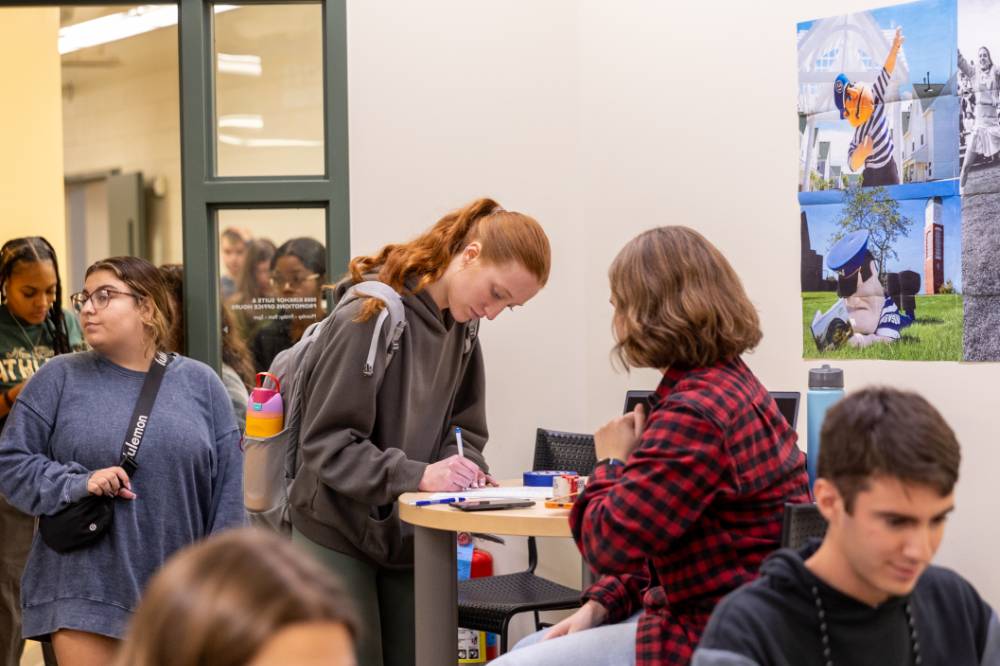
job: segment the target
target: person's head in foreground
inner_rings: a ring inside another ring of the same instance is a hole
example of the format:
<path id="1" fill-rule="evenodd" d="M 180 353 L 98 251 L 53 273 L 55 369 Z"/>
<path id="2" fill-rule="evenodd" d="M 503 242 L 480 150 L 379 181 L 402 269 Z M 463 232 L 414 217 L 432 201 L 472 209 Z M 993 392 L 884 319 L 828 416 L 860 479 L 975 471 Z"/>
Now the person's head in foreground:
<path id="1" fill-rule="evenodd" d="M 716 609 L 693 661 L 695 665 L 788 663 L 803 666 L 814 664 L 1000 664 L 1000 635 L 995 614 L 966 580 L 951 571 L 930 565 L 942 541 L 947 515 L 952 512 L 961 456 L 956 436 L 937 410 L 919 394 L 886 387 L 870 387 L 851 394 L 829 409 L 822 428 L 818 476 L 814 488 L 817 507 L 829 524 L 821 544 L 811 543 L 797 552 L 786 548 L 768 558 L 761 569 L 762 577 L 724 599 Z"/>
<path id="2" fill-rule="evenodd" d="M 225 532 L 178 552 L 152 579 L 133 618 L 118 660 L 119 666 L 245 666 L 356 666 L 353 643 L 358 629 L 354 613 L 345 591 L 329 572 L 283 538 L 266 531 L 248 528 Z"/>

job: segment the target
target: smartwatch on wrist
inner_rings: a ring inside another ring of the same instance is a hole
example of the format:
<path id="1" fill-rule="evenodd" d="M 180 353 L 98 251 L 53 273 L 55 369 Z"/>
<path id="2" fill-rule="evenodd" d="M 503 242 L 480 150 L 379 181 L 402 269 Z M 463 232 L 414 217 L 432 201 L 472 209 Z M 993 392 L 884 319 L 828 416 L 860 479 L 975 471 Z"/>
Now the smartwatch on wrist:
<path id="1" fill-rule="evenodd" d="M 612 457 L 608 457 L 600 460 L 595 464 L 599 465 L 605 463 L 609 466 L 624 466 L 625 462 L 620 459 Z"/>

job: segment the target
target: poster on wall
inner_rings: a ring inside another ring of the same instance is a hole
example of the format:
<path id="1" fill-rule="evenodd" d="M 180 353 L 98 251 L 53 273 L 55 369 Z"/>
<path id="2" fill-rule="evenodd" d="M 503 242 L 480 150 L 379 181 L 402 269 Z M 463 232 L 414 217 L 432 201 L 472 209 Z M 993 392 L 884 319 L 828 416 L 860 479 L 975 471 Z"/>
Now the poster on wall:
<path id="1" fill-rule="evenodd" d="M 1000 71 L 993 66 L 989 48 L 992 39 L 1000 42 L 1000 3 L 984 0 L 925 0 L 801 23 L 797 26 L 799 149 L 798 194 L 800 213 L 803 355 L 807 358 L 848 358 L 927 361 L 1000 360 L 1000 269 L 995 267 L 1000 245 L 1000 144 Z"/>
<path id="2" fill-rule="evenodd" d="M 803 329 L 805 358 L 854 358 L 912 360 L 960 360 L 962 356 L 963 320 L 961 251 L 961 198 L 938 193 L 942 188 L 915 186 L 909 198 L 894 199 L 887 188 L 864 188 L 853 184 L 834 202 L 801 204 Z M 925 196 L 911 196 L 923 189 Z"/>
<path id="3" fill-rule="evenodd" d="M 972 361 L 1000 361 L 1000 274 L 1000 131 L 996 104 L 1000 103 L 1000 74 L 993 60 L 992 53 L 1000 53 L 1000 4 L 992 0 L 958 0 L 958 27 L 959 96 L 962 112 L 962 170 L 961 174 L 963 269 L 967 277 L 964 293 L 965 318 L 964 359 Z"/>

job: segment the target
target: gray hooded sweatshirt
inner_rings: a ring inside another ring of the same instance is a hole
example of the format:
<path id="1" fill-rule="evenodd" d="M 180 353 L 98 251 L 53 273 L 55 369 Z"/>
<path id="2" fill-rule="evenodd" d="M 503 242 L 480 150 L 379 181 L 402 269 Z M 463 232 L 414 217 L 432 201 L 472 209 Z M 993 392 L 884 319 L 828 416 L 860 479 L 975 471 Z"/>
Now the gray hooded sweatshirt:
<path id="1" fill-rule="evenodd" d="M 313 541 L 328 548 L 382 566 L 402 569 L 413 565 L 413 528 L 399 520 L 397 499 L 403 492 L 416 491 L 427 465 L 457 453 L 453 427 L 462 427 L 465 456 L 487 470 L 482 452 L 487 439 L 484 366 L 478 338 L 470 338 L 467 323 L 456 323 L 449 311 L 442 312 L 427 292 L 403 295 L 407 326 L 391 364 L 386 368 L 388 326 L 384 326 L 372 376 L 362 374 L 377 319 L 354 322 L 365 300 L 359 299 L 336 311 L 305 359 L 299 459 L 300 466 L 290 492 L 291 517 L 294 527 Z M 352 283 L 348 279 L 337 285 L 337 300 Z"/>

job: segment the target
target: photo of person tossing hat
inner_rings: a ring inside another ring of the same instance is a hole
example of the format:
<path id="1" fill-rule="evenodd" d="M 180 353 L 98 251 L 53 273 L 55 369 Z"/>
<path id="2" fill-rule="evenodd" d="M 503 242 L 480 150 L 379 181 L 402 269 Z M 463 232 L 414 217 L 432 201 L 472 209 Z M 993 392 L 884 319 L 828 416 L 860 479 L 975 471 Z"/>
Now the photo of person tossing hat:
<path id="1" fill-rule="evenodd" d="M 867 186 L 882 186 L 900 184 L 898 169 L 893 155 L 894 149 L 891 129 L 886 119 L 884 96 L 894 70 L 897 55 L 903 41 L 901 28 L 897 28 L 891 47 L 881 71 L 872 86 L 857 81 L 851 82 L 846 74 L 840 73 L 833 82 L 834 101 L 842 120 L 847 120 L 855 130 L 848 151 L 848 159 L 851 170 L 862 171 L 862 185 Z"/>

